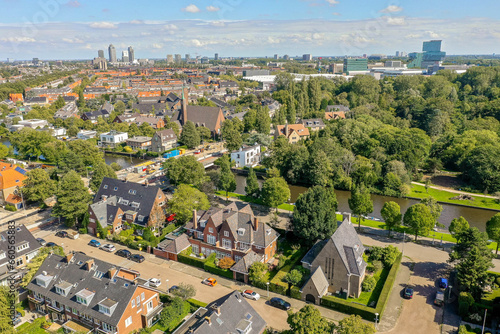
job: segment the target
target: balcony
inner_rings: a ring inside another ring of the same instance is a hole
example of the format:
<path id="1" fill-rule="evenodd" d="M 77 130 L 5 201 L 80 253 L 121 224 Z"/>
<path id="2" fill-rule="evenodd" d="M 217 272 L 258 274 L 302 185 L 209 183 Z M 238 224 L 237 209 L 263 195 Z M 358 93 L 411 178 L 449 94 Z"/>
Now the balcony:
<path id="1" fill-rule="evenodd" d="M 44 298 L 40 297 L 39 297 L 28 295 L 28 299 L 33 302 L 36 303 L 40 304 L 44 302 L 45 301 Z"/>
<path id="2" fill-rule="evenodd" d="M 97 332 L 103 334 L 117 334 L 116 330 L 115 332 L 113 332 L 105 330 L 102 328 L 96 328 Z"/>
<path id="3" fill-rule="evenodd" d="M 58 312 L 64 312 L 64 306 L 60 305 L 58 306 L 60 307 L 54 306 L 51 304 L 47 304 L 48 309 L 51 310 Z"/>

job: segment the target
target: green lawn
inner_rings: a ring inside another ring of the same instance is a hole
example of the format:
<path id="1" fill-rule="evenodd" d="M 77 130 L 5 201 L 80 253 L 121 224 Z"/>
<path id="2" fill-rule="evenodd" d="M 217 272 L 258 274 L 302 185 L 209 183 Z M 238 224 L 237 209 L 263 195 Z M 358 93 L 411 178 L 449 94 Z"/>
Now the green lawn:
<path id="1" fill-rule="evenodd" d="M 390 270 L 385 268 L 383 268 L 373 275 L 377 282 L 376 286 L 373 290 L 369 292 L 365 291 L 361 292 L 360 297 L 358 298 L 348 298 L 348 302 L 354 302 L 369 306 L 371 302 L 375 302 L 374 307 L 375 307 L 386 280 Z"/>
<path id="2" fill-rule="evenodd" d="M 23 324 L 16 328 L 17 333 L 28 334 L 45 334 L 48 332 L 42 328 L 41 329 L 41 325 L 44 320 L 45 319 L 41 317 L 36 319 L 31 323 L 27 322 Z"/>
<path id="3" fill-rule="evenodd" d="M 228 195 L 230 197 L 238 198 L 239 200 L 247 202 L 252 203 L 263 205 L 264 205 L 262 201 L 263 200 L 258 199 L 248 196 L 231 192 L 229 192 Z M 290 211 L 293 211 L 294 207 L 295 206 L 285 203 L 278 206 L 278 209 Z M 225 191 L 216 191 L 215 194 L 220 196 L 225 197 L 226 195 Z"/>
<path id="4" fill-rule="evenodd" d="M 485 294 L 482 299 L 485 304 L 491 304 L 495 298 L 500 297 L 500 288 L 496 288 L 498 289 L 492 291 L 492 292 Z"/>
<path id="5" fill-rule="evenodd" d="M 424 198 L 430 196 L 434 197 L 437 201 L 449 203 L 458 204 L 477 207 L 488 208 L 500 210 L 500 204 L 496 203 L 496 199 L 478 197 L 473 195 L 473 201 L 457 200 L 449 199 L 456 196 L 460 194 L 453 193 L 446 191 L 429 188 L 427 193 L 424 186 L 412 184 L 412 189 L 408 196 L 409 197 Z"/>

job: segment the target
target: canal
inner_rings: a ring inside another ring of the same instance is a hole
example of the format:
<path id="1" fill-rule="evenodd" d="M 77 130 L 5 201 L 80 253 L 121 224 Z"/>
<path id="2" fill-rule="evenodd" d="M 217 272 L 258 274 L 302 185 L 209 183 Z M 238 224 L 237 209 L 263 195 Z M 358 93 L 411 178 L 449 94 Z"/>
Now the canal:
<path id="1" fill-rule="evenodd" d="M 440 223 L 448 227 L 453 219 L 462 216 L 469 222 L 470 226 L 473 226 L 484 232 L 486 223 L 490 218 L 498 212 L 484 209 L 459 206 L 441 203 L 443 210 L 439 219 Z M 382 218 L 380 212 L 385 202 L 390 201 L 394 201 L 400 205 L 403 214 L 408 207 L 419 202 L 418 200 L 391 197 L 371 194 L 374 210 L 369 216 L 378 218 Z M 350 191 L 335 190 L 338 203 L 338 211 L 344 212 L 350 212 L 348 201 L 350 197 Z M 306 191 L 308 187 L 289 185 L 291 196 L 290 202 L 294 203 L 300 194 Z M 236 175 L 236 180 L 237 186 L 236 193 L 245 194 L 245 176 Z M 259 179 L 259 183 L 262 184 L 263 180 Z"/>

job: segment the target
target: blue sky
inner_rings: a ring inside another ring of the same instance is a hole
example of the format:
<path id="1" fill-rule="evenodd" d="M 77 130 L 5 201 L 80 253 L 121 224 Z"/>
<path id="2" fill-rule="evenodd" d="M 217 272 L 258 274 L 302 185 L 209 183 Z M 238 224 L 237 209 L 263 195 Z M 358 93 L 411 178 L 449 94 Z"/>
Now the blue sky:
<path id="1" fill-rule="evenodd" d="M 449 54 L 483 54 L 500 53 L 500 1 L 478 0 L 474 2 L 459 0 L 380 1 L 376 0 L 197 0 L 186 1 L 152 0 L 146 2 L 123 0 L 0 0 L 3 10 L 0 26 L 0 58 L 27 59 L 34 57 L 45 59 L 87 59 L 95 57 L 98 49 L 105 49 L 112 42 L 119 53 L 129 45 L 134 46 L 137 58 L 164 58 L 166 54 L 175 53 L 212 56 L 216 51 L 222 56 L 271 56 L 275 53 L 294 56 L 309 53 L 316 55 L 353 55 L 379 53 L 392 54 L 396 51 L 420 51 L 423 39 L 443 39 L 443 51 Z"/>

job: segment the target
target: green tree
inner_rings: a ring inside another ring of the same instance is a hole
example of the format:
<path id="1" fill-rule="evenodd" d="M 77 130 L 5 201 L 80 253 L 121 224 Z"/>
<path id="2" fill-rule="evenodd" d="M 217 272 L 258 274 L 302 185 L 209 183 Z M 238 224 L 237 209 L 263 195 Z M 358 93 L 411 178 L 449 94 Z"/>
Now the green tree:
<path id="1" fill-rule="evenodd" d="M 252 109 L 251 109 L 243 116 L 244 130 L 245 132 L 249 132 L 255 129 L 256 123 L 257 114 L 256 110 Z"/>
<path id="2" fill-rule="evenodd" d="M 139 127 L 139 129 L 142 135 L 147 137 L 151 137 L 154 135 L 155 131 L 147 122 L 143 122 Z"/>
<path id="3" fill-rule="evenodd" d="M 111 167 L 115 172 L 121 170 L 122 168 L 118 163 L 114 162 L 110 164 Z"/>
<path id="4" fill-rule="evenodd" d="M 226 198 L 228 201 L 228 193 L 236 190 L 236 180 L 234 175 L 231 170 L 231 163 L 229 155 L 225 155 L 219 160 L 220 165 L 220 169 L 219 180 L 217 187 L 222 190 L 226 192 Z"/>
<path id="5" fill-rule="evenodd" d="M 263 282 L 265 273 L 266 273 L 268 269 L 267 265 L 261 262 L 254 262 L 249 268 L 249 279 L 253 284 L 257 283 L 266 283 L 264 282 Z"/>
<path id="6" fill-rule="evenodd" d="M 333 188 L 327 188 L 319 186 L 313 186 L 304 193 L 300 194 L 295 204 L 292 223 L 294 234 L 308 245 L 312 245 L 318 240 L 322 240 L 330 237 L 335 231 L 337 227 L 337 222 L 336 213 L 338 203 Z"/>
<path id="7" fill-rule="evenodd" d="M 285 180 L 281 177 L 273 177 L 268 179 L 263 183 L 261 191 L 261 197 L 265 205 L 270 206 L 268 207 L 276 208 L 276 212 L 278 212 L 278 206 L 282 204 L 287 201 L 290 197 L 290 190 Z"/>
<path id="8" fill-rule="evenodd" d="M 434 219 L 435 223 L 437 223 L 443 209 L 442 206 L 438 203 L 436 199 L 431 196 L 422 199 L 421 202 L 422 204 L 426 205 L 429 209 Z"/>
<path id="9" fill-rule="evenodd" d="M 364 185 L 360 185 L 355 187 L 351 193 L 351 197 L 348 201 L 349 207 L 354 214 L 358 215 L 358 229 L 360 229 L 361 223 L 363 216 L 373 212 L 373 203 L 369 191 Z"/>
<path id="10" fill-rule="evenodd" d="M 88 191 L 79 175 L 74 171 L 70 171 L 65 175 L 64 175 L 58 185 L 56 194 L 57 196 L 57 201 L 52 211 L 53 216 L 66 218 L 66 225 L 70 227 L 73 226 L 78 218 L 83 216 L 87 211 L 88 205 L 91 201 L 91 196 Z"/>
<path id="11" fill-rule="evenodd" d="M 141 131 L 137 125 L 138 124 L 133 123 L 129 125 L 128 132 L 127 131 L 129 138 L 130 138 L 141 135 Z"/>
<path id="12" fill-rule="evenodd" d="M 180 184 L 177 188 L 174 193 L 171 200 L 168 201 L 168 211 L 176 214 L 176 218 L 179 222 L 184 223 L 188 221 L 193 215 L 193 210 L 206 210 L 211 206 L 205 194 L 197 189 L 185 184 Z"/>
<path id="13" fill-rule="evenodd" d="M 373 324 L 369 324 L 365 323 L 359 315 L 351 315 L 341 320 L 340 319 L 338 326 L 336 326 L 336 334 L 375 334 L 376 332 Z"/>
<path id="14" fill-rule="evenodd" d="M 73 140 L 68 143 L 68 148 L 80 158 L 82 162 L 85 166 L 96 166 L 100 162 L 104 161 L 103 154 L 95 144 L 95 142 L 83 140 Z"/>
<path id="15" fill-rule="evenodd" d="M 47 131 L 39 131 L 26 127 L 17 132 L 12 134 L 10 138 L 12 145 L 17 148 L 20 154 L 29 156 L 38 157 L 43 153 L 43 147 L 45 144 L 57 140 Z"/>
<path id="16" fill-rule="evenodd" d="M 52 107 L 56 110 L 57 110 L 65 106 L 65 104 L 66 104 L 62 95 L 59 95 L 55 102 L 53 103 Z"/>
<path id="17" fill-rule="evenodd" d="M 241 146 L 243 141 L 242 140 L 241 134 L 236 127 L 234 123 L 230 120 L 225 120 L 222 126 L 222 137 L 225 142 L 225 147 L 230 151 L 238 150 Z"/>
<path id="18" fill-rule="evenodd" d="M 480 301 L 484 288 L 487 284 L 488 270 L 493 266 L 492 262 L 493 254 L 488 247 L 488 237 L 486 233 L 481 232 L 476 228 L 472 227 L 465 231 L 459 232 L 457 240 L 457 244 L 452 247 L 449 262 L 452 263 L 457 271 L 457 278 L 462 291 L 470 292 L 476 301 Z"/>
<path id="19" fill-rule="evenodd" d="M 286 274 L 283 280 L 288 283 L 292 285 L 299 286 L 302 280 L 302 274 L 299 270 L 295 269 L 292 270 Z"/>
<path id="20" fill-rule="evenodd" d="M 194 297 L 196 294 L 196 290 L 194 286 L 193 285 L 182 282 L 177 286 L 177 289 L 173 290 L 172 293 L 173 295 L 182 299 L 183 300 L 187 300 Z"/>
<path id="21" fill-rule="evenodd" d="M 387 202 L 385 202 L 381 210 L 381 215 L 384 220 L 388 230 L 389 235 L 391 234 L 391 230 L 392 230 L 397 227 L 400 226 L 402 218 L 401 210 L 399 205 L 395 202 L 391 201 Z"/>
<path id="22" fill-rule="evenodd" d="M 486 222 L 486 232 L 489 238 L 497 243 L 496 250 L 496 254 L 498 254 L 498 250 L 500 245 L 500 213 L 498 213 L 495 215 Z"/>
<path id="23" fill-rule="evenodd" d="M 79 131 L 78 127 L 74 125 L 73 125 L 68 128 L 67 135 L 70 137 L 75 137 Z"/>
<path id="24" fill-rule="evenodd" d="M 85 108 L 86 106 L 85 98 L 84 97 L 83 88 L 81 88 L 78 93 L 79 97 L 77 103 L 79 108 Z"/>
<path id="25" fill-rule="evenodd" d="M 106 162 L 101 161 L 97 165 L 93 167 L 93 172 L 92 177 L 91 177 L 89 186 L 92 191 L 97 192 L 101 184 L 104 177 L 115 179 L 117 178 L 116 174 L 113 168 L 105 163 Z"/>
<path id="26" fill-rule="evenodd" d="M 454 218 L 451 222 L 449 228 L 448 228 L 451 235 L 456 238 L 463 232 L 469 229 L 469 224 L 467 220 L 461 216 L 460 218 Z"/>
<path id="27" fill-rule="evenodd" d="M 258 197 L 259 195 L 260 190 L 260 186 L 258 182 L 256 174 L 253 168 L 250 167 L 248 177 L 247 175 L 246 182 L 245 191 L 246 195 L 254 197 Z"/>
<path id="28" fill-rule="evenodd" d="M 6 146 L 0 143 L 0 159 L 4 159 L 9 153 L 9 148 Z"/>
<path id="29" fill-rule="evenodd" d="M 117 101 L 114 105 L 114 111 L 119 115 L 123 114 L 125 112 L 126 106 L 124 102 L 122 101 Z"/>
<path id="30" fill-rule="evenodd" d="M 263 134 L 268 135 L 270 132 L 271 119 L 269 115 L 269 111 L 268 107 L 263 107 L 259 106 L 256 113 L 255 128 L 256 131 Z"/>
<path id="31" fill-rule="evenodd" d="M 195 156 L 188 156 L 184 155 L 179 158 L 171 158 L 164 162 L 163 166 L 166 171 L 166 176 L 170 179 L 171 183 L 176 185 L 183 184 L 193 184 L 194 186 L 198 186 L 205 182 L 207 179 L 205 172 L 205 169 L 202 163 L 196 160 Z"/>
<path id="32" fill-rule="evenodd" d="M 56 181 L 50 179 L 50 177 L 46 170 L 39 168 L 31 170 L 27 174 L 27 179 L 23 181 L 23 187 L 21 190 L 25 200 L 28 200 L 34 202 L 43 201 L 48 198 L 55 194 L 57 187 Z"/>
<path id="33" fill-rule="evenodd" d="M 419 203 L 413 205 L 409 207 L 404 215 L 403 222 L 405 226 L 409 227 L 410 231 L 415 235 L 415 241 L 418 235 L 427 235 L 431 230 L 434 226 L 435 220 L 429 208 L 423 204 Z"/>
<path id="34" fill-rule="evenodd" d="M 295 313 L 289 311 L 287 321 L 291 329 L 291 332 L 295 334 L 307 334 L 311 333 L 318 334 L 328 334 L 332 333 L 333 329 L 333 324 L 328 321 L 323 317 L 318 309 L 312 305 L 306 305 Z"/>
<path id="35" fill-rule="evenodd" d="M 180 142 L 185 145 L 189 148 L 191 149 L 196 147 L 199 146 L 201 141 L 200 136 L 196 128 L 194 123 L 190 121 L 187 121 L 184 125 L 182 129 L 181 137 L 180 138 Z"/>
<path id="36" fill-rule="evenodd" d="M 0 286 L 0 332 L 4 334 L 12 334 L 19 333 L 11 326 L 12 316 L 10 312 L 11 308 L 11 305 L 15 305 L 17 300 L 18 294 L 16 290 L 13 291 L 14 293 L 10 290 L 8 286 Z"/>
<path id="37" fill-rule="evenodd" d="M 201 139 L 201 140 L 205 141 L 210 139 L 211 137 L 211 130 L 204 126 L 201 126 L 197 128 L 197 130 Z"/>

